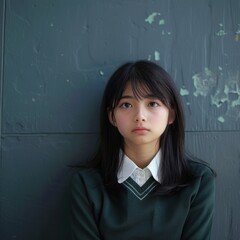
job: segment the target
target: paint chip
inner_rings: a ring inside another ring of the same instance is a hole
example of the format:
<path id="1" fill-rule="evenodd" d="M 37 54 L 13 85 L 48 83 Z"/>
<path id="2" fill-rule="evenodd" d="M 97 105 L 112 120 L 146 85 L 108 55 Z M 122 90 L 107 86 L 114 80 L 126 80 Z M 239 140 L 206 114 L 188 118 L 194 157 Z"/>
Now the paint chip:
<path id="1" fill-rule="evenodd" d="M 224 117 L 220 116 L 219 118 L 218 116 L 218 121 L 222 123 L 226 122 L 225 121 Z"/>
<path id="2" fill-rule="evenodd" d="M 100 76 L 103 76 L 104 74 L 104 73 L 101 69 L 99 72 Z"/>
<path id="3" fill-rule="evenodd" d="M 224 103 L 224 108 L 221 109 L 226 109 L 225 114 L 226 115 L 219 117 L 218 121 L 223 122 L 224 120 L 224 116 L 227 116 L 233 118 L 237 120 L 240 118 L 240 113 L 239 109 L 240 105 L 240 93 L 239 76 L 239 72 L 235 73 L 237 74 L 231 74 L 229 77 L 231 80 L 224 85 L 224 88 L 218 89 L 215 94 L 211 97 L 211 104 L 217 106 L 215 107 L 220 108 Z"/>
<path id="4" fill-rule="evenodd" d="M 240 94 L 239 96 L 236 100 L 232 101 L 231 106 L 231 107 L 235 108 L 233 107 L 239 107 L 240 105 Z"/>
<path id="5" fill-rule="evenodd" d="M 210 70 L 211 69 L 205 68 L 203 72 L 195 74 L 192 78 L 194 82 L 194 86 L 196 89 L 195 93 L 194 91 L 194 96 L 196 96 L 197 97 L 199 95 L 206 97 L 213 87 L 215 87 L 217 83 L 217 79 L 216 75 Z"/>
<path id="6" fill-rule="evenodd" d="M 155 51 L 154 54 L 155 61 L 159 61 L 160 59 L 160 53 L 157 51 Z"/>
<path id="7" fill-rule="evenodd" d="M 228 34 L 223 30 L 221 30 L 215 34 L 218 36 L 223 36 Z"/>
<path id="8" fill-rule="evenodd" d="M 224 31 L 224 27 L 222 23 L 219 24 L 219 25 L 221 29 L 215 34 L 218 36 L 223 36 L 228 34 Z"/>
<path id="9" fill-rule="evenodd" d="M 160 19 L 159 21 L 159 25 L 164 25 L 165 24 L 165 20 L 164 19 Z"/>
<path id="10" fill-rule="evenodd" d="M 157 12 L 155 12 L 151 14 L 145 19 L 145 22 L 149 22 L 147 23 L 151 24 L 155 21 L 155 17 L 158 16 L 162 15 L 161 14 Z"/>
<path id="11" fill-rule="evenodd" d="M 220 90 L 217 90 L 215 94 L 213 95 L 215 96 L 211 96 L 211 104 L 217 106 L 215 107 L 220 108 L 224 103 L 229 101 L 227 95 L 222 93 Z"/>
<path id="12" fill-rule="evenodd" d="M 181 88 L 180 90 L 180 94 L 181 96 L 185 96 L 189 95 L 189 91 L 185 88 Z"/>

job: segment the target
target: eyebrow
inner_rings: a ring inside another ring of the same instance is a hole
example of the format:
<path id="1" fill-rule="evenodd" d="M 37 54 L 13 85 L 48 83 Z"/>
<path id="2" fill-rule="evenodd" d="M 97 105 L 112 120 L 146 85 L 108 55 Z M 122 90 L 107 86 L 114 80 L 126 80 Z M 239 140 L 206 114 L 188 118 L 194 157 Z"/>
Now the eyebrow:
<path id="1" fill-rule="evenodd" d="M 145 95 L 141 98 L 148 99 L 159 99 L 159 98 L 152 94 L 148 94 L 146 95 Z M 123 99 L 136 99 L 136 97 L 132 95 L 123 95 L 120 99 L 120 100 Z"/>

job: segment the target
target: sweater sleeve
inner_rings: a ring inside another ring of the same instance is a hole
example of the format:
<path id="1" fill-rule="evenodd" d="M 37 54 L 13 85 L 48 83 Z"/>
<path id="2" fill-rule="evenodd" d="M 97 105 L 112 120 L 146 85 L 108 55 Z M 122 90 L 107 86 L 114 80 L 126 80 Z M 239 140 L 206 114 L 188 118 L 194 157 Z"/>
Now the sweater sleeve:
<path id="1" fill-rule="evenodd" d="M 201 178 L 198 189 L 197 193 L 192 201 L 190 208 L 189 213 L 184 226 L 182 235 L 181 240 L 209 240 L 211 236 L 212 221 L 213 215 L 214 204 L 215 192 L 215 175 L 211 172 L 206 172 Z"/>
<path id="2" fill-rule="evenodd" d="M 80 174 L 75 174 L 72 181 L 72 210 L 71 214 L 72 236 L 72 240 L 80 240 L 84 239 L 93 240 L 101 240 L 100 235 L 96 221 L 94 217 L 93 210 L 87 195 L 86 186 Z"/>

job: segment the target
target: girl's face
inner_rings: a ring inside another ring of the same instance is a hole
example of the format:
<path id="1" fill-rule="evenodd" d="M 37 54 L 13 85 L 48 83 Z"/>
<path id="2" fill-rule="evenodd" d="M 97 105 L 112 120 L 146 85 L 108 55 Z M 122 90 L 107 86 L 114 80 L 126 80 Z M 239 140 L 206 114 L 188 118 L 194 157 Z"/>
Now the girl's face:
<path id="1" fill-rule="evenodd" d="M 128 83 L 119 102 L 117 106 L 114 110 L 114 120 L 109 112 L 109 119 L 112 124 L 113 125 L 118 128 L 119 133 L 124 137 L 124 146 L 143 145 L 148 144 L 156 146 L 159 146 L 160 137 L 166 129 L 167 125 L 172 123 L 175 118 L 174 110 L 170 110 L 158 99 L 150 94 L 146 92 L 145 96 L 139 99 L 134 96 L 131 85 L 132 84 Z"/>

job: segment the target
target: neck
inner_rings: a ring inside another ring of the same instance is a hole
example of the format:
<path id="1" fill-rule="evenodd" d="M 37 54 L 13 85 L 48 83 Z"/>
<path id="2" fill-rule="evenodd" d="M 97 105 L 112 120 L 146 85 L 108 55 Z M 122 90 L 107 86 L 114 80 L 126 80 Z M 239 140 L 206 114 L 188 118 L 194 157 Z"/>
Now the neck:
<path id="1" fill-rule="evenodd" d="M 127 144 L 125 144 L 124 148 L 124 152 L 138 167 L 143 169 L 144 168 L 149 164 L 159 150 L 159 144 L 148 146 L 150 145 L 144 145 L 130 146 Z"/>

